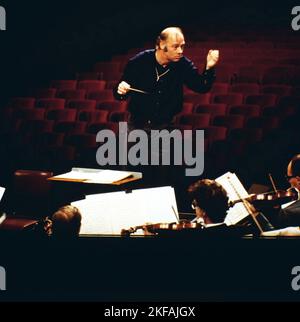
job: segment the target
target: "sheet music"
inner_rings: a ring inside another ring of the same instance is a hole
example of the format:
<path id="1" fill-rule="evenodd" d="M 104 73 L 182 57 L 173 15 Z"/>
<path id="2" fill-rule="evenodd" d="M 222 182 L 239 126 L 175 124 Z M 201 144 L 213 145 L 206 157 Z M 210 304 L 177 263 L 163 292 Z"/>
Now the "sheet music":
<path id="1" fill-rule="evenodd" d="M 105 233 L 109 226 L 108 218 L 105 216 L 105 212 L 99 212 L 93 203 L 87 203 L 86 200 L 76 201 L 71 204 L 79 209 L 82 216 L 81 225 L 81 231 L 85 230 L 89 232 L 89 234 L 105 234 Z M 97 222 L 97 225 L 94 225 L 95 222 Z"/>
<path id="2" fill-rule="evenodd" d="M 6 214 L 4 213 L 0 213 L 0 225 L 3 223 L 6 218 Z"/>
<path id="3" fill-rule="evenodd" d="M 88 174 L 84 172 L 77 171 L 71 170 L 72 171 L 59 175 L 58 175 L 53 178 L 59 179 L 63 179 L 80 180 L 87 180 Z"/>
<path id="4" fill-rule="evenodd" d="M 105 184 L 114 183 L 135 175 L 137 176 L 138 173 L 129 172 L 125 171 L 110 170 L 106 169 L 104 170 L 98 169 L 76 168 L 72 168 L 71 171 L 60 175 L 54 176 L 53 179 L 58 179 L 75 180 L 82 181 L 86 183 L 100 183 Z"/>
<path id="5" fill-rule="evenodd" d="M 271 236 L 269 237 L 288 236 L 292 236 L 290 237 L 296 236 L 300 236 L 300 231 L 299 227 L 286 227 L 286 228 L 275 230 L 264 232 L 260 235 L 263 236 L 267 236 L 265 237 Z"/>
<path id="6" fill-rule="evenodd" d="M 72 205 L 76 206 L 80 211 L 82 215 L 82 222 L 80 235 L 92 234 L 115 235 L 121 235 L 121 230 L 150 223 L 161 223 L 178 222 L 175 213 L 178 213 L 174 189 L 171 187 L 160 187 L 158 188 L 153 188 L 134 190 L 128 193 L 123 191 L 119 192 L 96 194 L 87 196 L 85 200 L 73 202 Z"/>
<path id="7" fill-rule="evenodd" d="M 119 181 L 129 177 L 133 175 L 131 174 L 133 173 L 124 171 L 108 170 L 104 170 L 94 175 L 92 179 L 95 182 L 107 183 L 111 183 Z"/>
<path id="8" fill-rule="evenodd" d="M 227 193 L 230 201 L 234 201 L 239 199 L 248 197 L 249 195 L 248 193 L 236 175 L 235 173 L 228 172 L 214 180 L 223 186 Z M 242 202 L 236 204 L 230 208 L 225 219 L 225 223 L 228 225 L 233 225 L 239 222 L 245 218 L 250 214 Z"/>
<path id="9" fill-rule="evenodd" d="M 6 189 L 4 187 L 0 187 L 0 202 L 2 198 Z"/>

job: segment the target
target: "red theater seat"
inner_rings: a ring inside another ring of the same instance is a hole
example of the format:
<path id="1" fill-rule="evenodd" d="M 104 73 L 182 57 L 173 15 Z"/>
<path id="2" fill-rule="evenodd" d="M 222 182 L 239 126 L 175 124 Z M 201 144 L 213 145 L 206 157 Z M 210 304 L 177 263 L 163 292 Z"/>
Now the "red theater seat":
<path id="1" fill-rule="evenodd" d="M 184 95 L 184 102 L 191 103 L 195 105 L 198 104 L 209 104 L 210 102 L 210 98 L 211 94 L 209 93 L 202 94 L 194 93 L 192 94 L 188 94 Z"/>
<path id="2" fill-rule="evenodd" d="M 60 90 L 75 90 L 77 86 L 77 80 L 53 80 L 51 83 L 51 87 L 56 88 Z"/>
<path id="3" fill-rule="evenodd" d="M 254 83 L 243 83 L 241 84 L 236 84 L 231 86 L 229 90 L 229 92 L 234 93 L 242 93 L 246 95 L 249 94 L 258 94 L 259 92 L 259 85 Z"/>
<path id="4" fill-rule="evenodd" d="M 76 109 L 95 110 L 96 108 L 96 101 L 94 100 L 69 100 L 66 107 Z"/>
<path id="5" fill-rule="evenodd" d="M 233 114 L 244 115 L 246 118 L 254 116 L 259 116 L 261 112 L 261 109 L 259 105 L 243 104 L 239 105 L 235 105 L 231 106 L 228 108 L 229 112 L 229 114 Z"/>
<path id="6" fill-rule="evenodd" d="M 109 116 L 109 121 L 112 122 L 127 122 L 129 118 L 129 112 L 125 111 L 122 112 L 116 111 L 112 112 L 111 112 Z"/>
<path id="7" fill-rule="evenodd" d="M 215 95 L 213 98 L 213 103 L 222 104 L 233 105 L 237 105 L 242 104 L 243 100 L 243 94 L 239 93 L 233 93 L 229 94 L 225 94 Z"/>
<path id="8" fill-rule="evenodd" d="M 247 104 L 258 105 L 261 107 L 275 105 L 277 101 L 277 95 L 273 94 L 258 94 L 256 95 L 249 95 L 245 97 L 245 103 Z"/>
<path id="9" fill-rule="evenodd" d="M 100 122 L 105 122 L 108 120 L 108 116 L 109 112 L 104 110 L 98 110 L 92 111 L 86 110 L 82 110 L 78 112 L 78 120 L 80 121 L 84 121 L 89 123 Z"/>
<path id="10" fill-rule="evenodd" d="M 32 97 L 15 97 L 14 99 L 13 97 L 8 106 L 8 107 L 15 108 L 34 108 L 36 99 Z"/>
<path id="11" fill-rule="evenodd" d="M 240 115 L 227 115 L 223 116 L 216 116 L 213 121 L 213 125 L 218 126 L 226 127 L 229 130 L 236 128 L 243 128 L 245 120 L 244 116 Z"/>
<path id="12" fill-rule="evenodd" d="M 208 114 L 181 114 L 183 115 L 179 116 L 177 123 L 183 125 L 192 125 L 194 129 L 195 128 L 205 128 L 209 126 L 210 119 L 210 115 Z"/>
<path id="13" fill-rule="evenodd" d="M 87 133 L 96 134 L 101 130 L 110 130 L 117 134 L 119 129 L 119 124 L 115 122 L 108 122 L 102 123 L 104 122 L 100 122 L 96 123 L 90 123 L 87 128 Z"/>
<path id="14" fill-rule="evenodd" d="M 3 231 L 27 231 L 33 229 L 38 223 L 39 222 L 35 219 L 24 218 L 12 217 L 7 217 L 0 225 L 0 230 Z"/>
<path id="15" fill-rule="evenodd" d="M 91 91 L 87 94 L 87 98 L 89 99 L 96 100 L 98 102 L 110 101 L 114 101 L 115 100 L 113 96 L 113 94 L 111 90 L 102 90 L 100 91 Z"/>
<path id="16" fill-rule="evenodd" d="M 49 215 L 49 206 L 51 183 L 52 182 L 47 179 L 53 175 L 53 173 L 49 171 L 27 170 L 20 169 L 15 171 L 13 179 L 14 209 L 17 215 L 20 215 L 31 218 L 40 218 Z"/>
<path id="17" fill-rule="evenodd" d="M 76 119 L 76 110 L 70 109 L 55 109 L 48 111 L 47 118 L 48 120 L 61 121 L 75 121 Z"/>
<path id="18" fill-rule="evenodd" d="M 125 111 L 127 108 L 127 102 L 125 101 L 113 101 L 115 102 L 109 101 L 105 101 L 101 102 L 98 102 L 96 108 L 100 110 L 115 111 Z"/>
<path id="19" fill-rule="evenodd" d="M 84 89 L 78 89 L 76 90 L 61 90 L 57 92 L 57 97 L 66 99 L 67 100 L 81 100 L 85 99 L 86 94 L 86 90 Z"/>
<path id="20" fill-rule="evenodd" d="M 32 108 L 34 109 L 18 109 L 14 111 L 13 110 L 13 115 L 12 115 L 14 119 L 29 120 L 43 120 L 44 118 L 45 113 L 45 109 L 36 109 Z"/>
<path id="21" fill-rule="evenodd" d="M 53 109 L 63 109 L 65 105 L 65 99 L 59 98 L 44 98 L 46 99 L 41 99 L 37 100 L 36 105 L 36 107 L 40 108 Z"/>
<path id="22" fill-rule="evenodd" d="M 101 80 L 83 80 L 78 82 L 78 89 L 84 89 L 87 91 L 95 91 L 99 90 L 100 91 L 105 89 L 106 83 L 105 81 Z"/>
<path id="23" fill-rule="evenodd" d="M 41 88 L 37 90 L 36 90 L 34 95 L 36 99 L 47 98 L 55 98 L 57 90 L 56 88 Z"/>
<path id="24" fill-rule="evenodd" d="M 201 104 L 194 107 L 194 113 L 206 113 L 211 115 L 211 120 L 214 116 L 219 115 L 224 115 L 226 114 L 227 106 L 226 104 Z"/>
<path id="25" fill-rule="evenodd" d="M 86 128 L 87 124 L 86 122 L 82 122 L 76 121 L 78 122 L 68 121 L 58 121 L 54 126 L 53 131 L 58 133 L 73 134 L 79 134 L 84 133 Z"/>

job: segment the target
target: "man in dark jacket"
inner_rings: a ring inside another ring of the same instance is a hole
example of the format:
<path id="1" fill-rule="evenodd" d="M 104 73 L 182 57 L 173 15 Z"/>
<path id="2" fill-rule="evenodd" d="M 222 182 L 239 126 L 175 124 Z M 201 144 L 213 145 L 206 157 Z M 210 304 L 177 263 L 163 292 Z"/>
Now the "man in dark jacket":
<path id="1" fill-rule="evenodd" d="M 118 85 L 114 90 L 115 99 L 122 100 L 130 98 L 128 109 L 130 113 L 130 123 L 133 128 L 166 128 L 172 121 L 175 115 L 181 111 L 183 99 L 183 84 L 197 93 L 204 93 L 210 90 L 215 78 L 215 73 L 214 69 L 219 57 L 219 50 L 209 50 L 204 71 L 200 74 L 193 63 L 183 55 L 185 40 L 181 29 L 177 27 L 168 27 L 161 32 L 157 39 L 155 50 L 145 50 L 129 60 L 122 77 Z"/>

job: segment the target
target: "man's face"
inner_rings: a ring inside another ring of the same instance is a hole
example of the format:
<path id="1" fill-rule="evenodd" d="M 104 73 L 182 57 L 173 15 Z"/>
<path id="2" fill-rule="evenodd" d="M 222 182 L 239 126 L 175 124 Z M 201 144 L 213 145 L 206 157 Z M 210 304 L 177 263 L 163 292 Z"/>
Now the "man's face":
<path id="1" fill-rule="evenodd" d="M 294 176 L 292 172 L 292 168 L 291 161 L 288 165 L 287 170 L 287 178 L 290 185 L 298 190 L 300 190 L 300 177 L 298 176 Z"/>
<path id="2" fill-rule="evenodd" d="M 161 44 L 161 48 L 162 48 L 166 59 L 170 62 L 176 62 L 180 60 L 183 54 L 185 43 L 184 36 L 180 33 L 171 33 L 168 37 L 166 41 L 165 41 Z"/>

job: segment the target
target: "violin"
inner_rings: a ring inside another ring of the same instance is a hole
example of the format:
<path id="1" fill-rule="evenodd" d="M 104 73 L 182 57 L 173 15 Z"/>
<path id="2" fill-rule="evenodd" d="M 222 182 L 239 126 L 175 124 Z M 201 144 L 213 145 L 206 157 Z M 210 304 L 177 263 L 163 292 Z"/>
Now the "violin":
<path id="1" fill-rule="evenodd" d="M 123 236 L 128 236 L 133 233 L 137 231 L 138 229 L 142 229 L 144 230 L 146 235 L 148 234 L 153 235 L 158 235 L 182 231 L 188 231 L 198 229 L 202 229 L 204 228 L 203 224 L 194 222 L 189 222 L 184 220 L 179 223 L 165 223 L 147 224 L 139 226 L 132 227 L 126 230 L 127 229 L 122 229 L 121 234 Z"/>
<path id="2" fill-rule="evenodd" d="M 280 190 L 274 191 L 258 194 L 252 194 L 247 197 L 243 199 L 239 199 L 234 201 L 229 202 L 229 207 L 233 207 L 236 203 L 241 202 L 245 200 L 251 203 L 256 207 L 258 208 L 263 207 L 275 207 L 298 199 L 298 192 L 291 188 L 287 190 Z"/>

